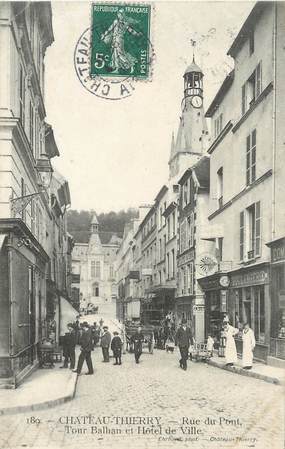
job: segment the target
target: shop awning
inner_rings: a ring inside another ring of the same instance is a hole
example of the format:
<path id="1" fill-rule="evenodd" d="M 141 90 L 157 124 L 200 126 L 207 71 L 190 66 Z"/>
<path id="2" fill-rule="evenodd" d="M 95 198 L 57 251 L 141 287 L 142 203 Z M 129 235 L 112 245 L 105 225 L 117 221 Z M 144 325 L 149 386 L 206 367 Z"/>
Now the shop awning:
<path id="1" fill-rule="evenodd" d="M 63 336 L 67 331 L 67 325 L 68 323 L 76 321 L 76 317 L 78 316 L 78 311 L 72 307 L 72 306 L 65 298 L 61 297 L 60 298 L 60 335 Z"/>
<path id="2" fill-rule="evenodd" d="M 157 293 L 157 294 L 161 292 L 164 293 L 173 292 L 176 288 L 176 286 L 160 285 L 152 287 L 151 288 L 145 289 L 145 293 Z"/>
<path id="3" fill-rule="evenodd" d="M 0 234 L 0 250 L 1 250 L 4 243 L 4 241 L 7 236 L 7 234 Z"/>

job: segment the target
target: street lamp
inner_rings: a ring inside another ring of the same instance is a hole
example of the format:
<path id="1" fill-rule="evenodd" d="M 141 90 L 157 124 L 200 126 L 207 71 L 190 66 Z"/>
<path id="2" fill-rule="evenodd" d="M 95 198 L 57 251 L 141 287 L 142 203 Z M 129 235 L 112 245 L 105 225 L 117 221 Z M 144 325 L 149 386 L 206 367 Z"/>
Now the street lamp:
<path id="1" fill-rule="evenodd" d="M 35 197 L 46 191 L 50 186 L 52 180 L 53 170 L 49 159 L 47 158 L 45 159 L 38 159 L 36 164 L 36 168 L 40 176 L 40 183 L 38 183 L 39 191 L 31 194 L 25 195 L 18 197 L 10 199 L 11 207 L 11 211 L 14 216 L 22 212 L 28 205 L 32 200 Z"/>

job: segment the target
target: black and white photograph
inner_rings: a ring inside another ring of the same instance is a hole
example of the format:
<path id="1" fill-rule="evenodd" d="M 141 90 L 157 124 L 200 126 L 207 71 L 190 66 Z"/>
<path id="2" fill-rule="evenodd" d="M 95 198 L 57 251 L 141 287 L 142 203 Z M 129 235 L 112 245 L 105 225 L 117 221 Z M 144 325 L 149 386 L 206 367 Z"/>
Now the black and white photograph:
<path id="1" fill-rule="evenodd" d="M 248 449 L 284 449 L 285 320 L 285 1 L 152 0 L 98 0 L 0 1 L 0 449 Z"/>

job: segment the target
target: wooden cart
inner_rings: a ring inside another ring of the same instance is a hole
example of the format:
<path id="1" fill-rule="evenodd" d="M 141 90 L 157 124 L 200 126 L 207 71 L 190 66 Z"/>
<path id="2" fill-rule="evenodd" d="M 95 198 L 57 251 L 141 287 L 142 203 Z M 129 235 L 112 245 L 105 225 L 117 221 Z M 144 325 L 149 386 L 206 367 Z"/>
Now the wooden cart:
<path id="1" fill-rule="evenodd" d="M 133 346 L 132 337 L 137 331 L 138 327 L 142 327 L 142 333 L 144 337 L 143 347 L 143 351 L 146 350 L 151 354 L 153 354 L 154 344 L 154 326 L 148 325 L 149 326 L 144 325 L 132 324 L 126 324 L 125 328 L 126 340 L 126 348 L 128 352 L 133 352 L 134 350 Z"/>
<path id="2" fill-rule="evenodd" d="M 211 352 L 207 350 L 207 344 L 205 343 L 195 343 L 190 349 L 190 357 L 192 360 L 199 361 L 207 361 L 211 356 Z"/>

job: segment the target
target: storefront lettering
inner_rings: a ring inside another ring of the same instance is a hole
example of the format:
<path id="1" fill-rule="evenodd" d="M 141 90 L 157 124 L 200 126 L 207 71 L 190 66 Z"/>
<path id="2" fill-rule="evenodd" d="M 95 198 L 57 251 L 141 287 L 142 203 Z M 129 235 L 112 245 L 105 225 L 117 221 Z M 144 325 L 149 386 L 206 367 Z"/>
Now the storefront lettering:
<path id="1" fill-rule="evenodd" d="M 265 271 L 255 271 L 257 272 L 246 273 L 242 275 L 236 276 L 232 276 L 231 281 L 231 285 L 232 287 L 236 287 L 250 285 L 254 285 L 264 283 L 269 280 L 268 279 L 268 273 Z"/>
<path id="2" fill-rule="evenodd" d="M 194 305 L 193 308 L 193 313 L 195 314 L 200 313 L 204 313 L 205 307 L 204 305 Z"/>
<path id="3" fill-rule="evenodd" d="M 178 266 L 180 266 L 194 259 L 194 252 L 193 250 L 188 253 L 182 256 L 178 259 Z"/>

